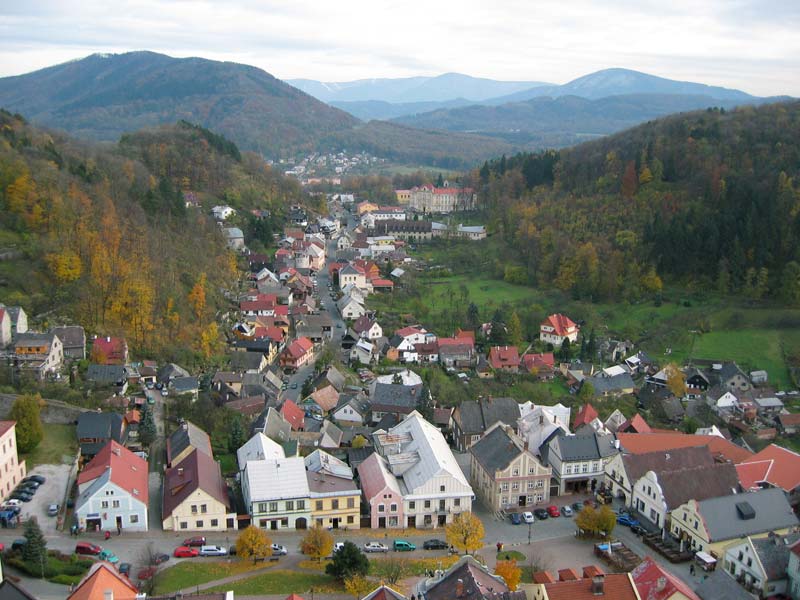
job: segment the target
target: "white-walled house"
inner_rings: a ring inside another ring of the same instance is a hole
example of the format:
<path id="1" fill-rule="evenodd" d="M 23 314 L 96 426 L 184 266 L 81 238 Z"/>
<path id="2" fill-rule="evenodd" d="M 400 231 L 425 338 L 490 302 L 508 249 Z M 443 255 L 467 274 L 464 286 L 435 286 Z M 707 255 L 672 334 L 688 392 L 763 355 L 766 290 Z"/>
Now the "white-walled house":
<path id="1" fill-rule="evenodd" d="M 75 505 L 75 515 L 80 527 L 88 531 L 148 531 L 148 463 L 115 441 L 111 441 L 85 466 L 78 476 L 78 495 Z"/>
<path id="2" fill-rule="evenodd" d="M 312 524 L 311 513 L 310 492 L 306 475 L 305 463 L 303 457 L 289 457 L 291 458 L 248 461 L 243 472 L 241 482 L 245 507 L 252 518 L 252 524 L 260 528 L 273 530 L 284 529 L 306 529 Z"/>

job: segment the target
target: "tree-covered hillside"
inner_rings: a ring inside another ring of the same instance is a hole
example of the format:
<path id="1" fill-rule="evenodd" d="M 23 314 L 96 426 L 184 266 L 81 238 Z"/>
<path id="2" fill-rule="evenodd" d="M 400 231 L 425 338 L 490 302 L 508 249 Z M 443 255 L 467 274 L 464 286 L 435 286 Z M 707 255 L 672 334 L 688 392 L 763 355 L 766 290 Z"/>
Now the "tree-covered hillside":
<path id="1" fill-rule="evenodd" d="M 800 301 L 800 194 L 795 183 L 800 172 L 800 101 L 730 111 L 712 110 L 671 116 L 568 150 L 494 160 L 472 175 L 495 227 L 517 251 L 511 276 L 532 282 L 556 286 L 584 298 L 629 298 L 660 291 L 662 276 L 675 281 L 713 286 L 723 293 L 734 292 L 757 298 L 772 295 L 796 304 Z"/>
<path id="2" fill-rule="evenodd" d="M 236 279 L 236 259 L 227 249 L 219 228 L 208 216 L 208 208 L 222 200 L 240 209 L 238 224 L 247 230 L 253 223 L 246 210 L 254 206 L 278 213 L 287 205 L 304 199 L 298 185 L 275 172 L 254 154 L 241 154 L 234 144 L 202 128 L 185 123 L 126 136 L 118 146 L 100 146 L 80 142 L 30 126 L 23 118 L 0 110 L 0 247 L 11 254 L 0 262 L 0 302 L 22 305 L 42 325 L 72 321 L 84 325 L 89 333 L 126 335 L 137 354 L 190 359 L 189 352 L 200 358 L 212 354 L 221 337 L 216 324 L 216 311 L 225 304 L 220 291 Z M 186 207 L 185 197 L 198 199 L 203 207 Z"/>

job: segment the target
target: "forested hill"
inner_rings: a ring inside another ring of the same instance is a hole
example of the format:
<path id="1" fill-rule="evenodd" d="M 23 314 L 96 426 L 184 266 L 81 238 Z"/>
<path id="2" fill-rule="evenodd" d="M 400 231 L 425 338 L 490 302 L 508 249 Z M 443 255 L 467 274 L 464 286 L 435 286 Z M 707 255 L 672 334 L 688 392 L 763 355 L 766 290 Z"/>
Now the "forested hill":
<path id="1" fill-rule="evenodd" d="M 512 148 L 507 142 L 465 134 L 432 133 L 397 125 L 376 122 L 364 123 L 347 113 L 323 103 L 260 69 L 247 65 L 196 58 L 176 58 L 151 52 L 131 52 L 123 54 L 99 54 L 15 77 L 0 78 L 0 107 L 23 114 L 34 123 L 64 130 L 78 138 L 116 142 L 123 133 L 183 120 L 197 123 L 231 139 L 242 149 L 255 151 L 270 158 L 280 158 L 320 150 L 369 150 L 380 156 L 413 163 L 434 164 L 446 167 L 466 168 Z"/>
<path id="2" fill-rule="evenodd" d="M 219 228 L 208 216 L 208 208 L 223 201 L 241 209 L 236 222 L 257 245 L 256 236 L 270 238 L 269 224 L 248 216 L 248 208 L 257 207 L 280 213 L 285 206 L 306 199 L 296 182 L 275 173 L 257 156 L 240 152 L 234 144 L 210 131 L 185 123 L 130 135 L 115 147 L 92 145 L 34 128 L 19 117 L 0 110 L 0 249 L 15 251 L 17 258 L 0 262 L 0 302 L 22 305 L 36 321 L 43 314 L 47 324 L 73 322 L 84 325 L 89 333 L 126 335 L 137 355 L 157 355 L 190 363 L 212 354 L 221 338 L 214 315 L 224 304 L 220 290 L 236 278 L 236 259 L 227 249 Z M 185 198 L 198 200 L 203 207 L 186 207 Z"/>
<path id="3" fill-rule="evenodd" d="M 472 176 L 482 184 L 481 197 L 493 218 L 494 224 L 518 250 L 516 276 L 544 284 L 551 283 L 580 297 L 612 299 L 659 292 L 662 278 L 704 285 L 757 298 L 772 295 L 797 305 L 800 301 L 800 197 L 797 181 L 800 169 L 800 101 L 725 111 L 711 110 L 671 116 L 564 151 L 506 157 L 488 163 Z"/>

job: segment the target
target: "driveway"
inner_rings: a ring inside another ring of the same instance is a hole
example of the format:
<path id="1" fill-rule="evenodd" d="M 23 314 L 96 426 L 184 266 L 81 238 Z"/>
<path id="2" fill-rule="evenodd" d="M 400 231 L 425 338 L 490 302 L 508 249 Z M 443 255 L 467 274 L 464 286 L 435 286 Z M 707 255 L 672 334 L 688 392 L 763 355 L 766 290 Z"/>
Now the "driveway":
<path id="1" fill-rule="evenodd" d="M 47 507 L 51 504 L 57 504 L 63 508 L 70 471 L 70 465 L 40 465 L 28 472 L 28 476 L 33 475 L 43 475 L 46 479 L 45 483 L 38 488 L 32 500 L 27 503 L 22 503 L 22 508 L 19 520 L 24 521 L 33 516 L 37 518 L 39 525 L 45 534 L 56 534 L 57 517 L 51 517 L 47 515 Z"/>

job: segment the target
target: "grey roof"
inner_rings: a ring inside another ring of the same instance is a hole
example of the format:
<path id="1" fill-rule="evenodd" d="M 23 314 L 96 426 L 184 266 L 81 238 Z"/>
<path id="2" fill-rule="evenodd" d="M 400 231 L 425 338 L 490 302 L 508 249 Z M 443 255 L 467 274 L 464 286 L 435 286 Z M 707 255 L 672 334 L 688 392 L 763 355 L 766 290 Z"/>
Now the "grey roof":
<path id="1" fill-rule="evenodd" d="M 171 434 L 167 440 L 167 458 L 169 464 L 177 456 L 190 446 L 212 457 L 213 453 L 209 435 L 203 430 L 189 421 L 186 421 L 180 425 L 176 431 Z"/>
<path id="2" fill-rule="evenodd" d="M 126 367 L 122 365 L 110 365 L 90 364 L 87 371 L 86 380 L 103 384 L 116 384 L 125 381 L 126 377 Z"/>
<path id="3" fill-rule="evenodd" d="M 749 381 L 749 379 L 745 373 L 741 370 L 735 362 L 726 362 L 722 364 L 722 369 L 715 372 L 719 375 L 720 381 L 724 382 L 737 375 L 741 375 L 747 380 Z"/>
<path id="4" fill-rule="evenodd" d="M 338 402 L 334 411 L 338 410 L 348 404 L 362 416 L 366 414 L 369 410 L 369 402 L 363 392 L 359 392 L 355 393 L 344 393 L 340 394 Z"/>
<path id="5" fill-rule="evenodd" d="M 662 472 L 657 478 L 663 491 L 666 505 L 669 510 L 673 509 L 691 499 L 702 500 L 729 495 L 737 490 L 739 481 L 735 466 L 730 463 L 722 463 Z"/>
<path id="6" fill-rule="evenodd" d="M 550 449 L 558 445 L 562 461 L 571 461 L 588 460 L 604 458 L 612 455 L 617 452 L 613 444 L 614 440 L 613 436 L 594 432 L 589 434 L 571 435 L 566 435 L 562 430 L 558 430 L 562 433 L 552 440 L 549 445 Z"/>
<path id="7" fill-rule="evenodd" d="M 176 394 L 189 393 L 199 389 L 199 382 L 197 377 L 188 376 L 190 377 L 176 377 L 170 382 L 169 386 Z"/>
<path id="8" fill-rule="evenodd" d="M 470 451 L 476 459 L 486 471 L 490 473 L 507 468 L 510 463 L 523 452 L 503 427 L 498 426 L 477 442 L 471 446 Z"/>
<path id="9" fill-rule="evenodd" d="M 173 363 L 169 363 L 161 368 L 158 372 L 157 378 L 159 382 L 167 383 L 171 380 L 177 377 L 188 377 L 189 375 L 188 371 Z"/>
<path id="10" fill-rule="evenodd" d="M 78 417 L 76 431 L 77 439 L 98 439 L 100 442 L 89 442 L 81 444 L 81 453 L 85 455 L 94 455 L 111 440 L 122 443 L 122 433 L 123 417 L 119 413 L 111 412 L 83 412 Z"/>
<path id="11" fill-rule="evenodd" d="M 230 353 L 230 365 L 232 370 L 237 371 L 257 371 L 261 366 L 265 356 L 258 352 L 244 352 L 238 351 Z"/>
<path id="12" fill-rule="evenodd" d="M 596 375 L 585 380 L 590 382 L 594 389 L 595 395 L 600 395 L 610 393 L 620 392 L 625 389 L 634 389 L 635 387 L 633 380 L 628 372 L 612 376 Z"/>
<path id="13" fill-rule="evenodd" d="M 635 482 L 649 471 L 653 471 L 657 474 L 667 471 L 703 466 L 709 466 L 715 464 L 714 458 L 707 446 L 671 449 L 666 451 L 658 451 L 639 454 L 623 454 L 622 459 L 626 474 L 629 482 Z"/>
<path id="14" fill-rule="evenodd" d="M 370 401 L 373 407 L 378 406 L 405 408 L 414 408 L 418 401 L 422 387 L 420 386 L 407 386 L 396 384 L 376 383 Z"/>
<path id="15" fill-rule="evenodd" d="M 486 430 L 498 421 L 514 427 L 520 417 L 519 403 L 512 397 L 481 399 L 477 401 L 463 401 L 455 412 L 454 419 L 458 421 L 463 433 L 482 432 Z"/>
<path id="16" fill-rule="evenodd" d="M 747 592 L 741 585 L 723 569 L 717 569 L 708 575 L 708 577 L 699 582 L 695 590 L 702 600 L 756 600 L 756 596 Z"/>
<path id="17" fill-rule="evenodd" d="M 754 548 L 763 567 L 768 580 L 773 580 L 782 578 L 786 576 L 786 569 L 788 565 L 790 546 L 800 539 L 800 534 L 794 533 L 783 536 L 771 533 L 767 537 L 758 539 L 751 539 Z"/>
<path id="18" fill-rule="evenodd" d="M 699 501 L 699 510 L 704 520 L 711 543 L 791 527 L 798 524 L 798 519 L 793 513 L 782 489 L 773 488 Z M 752 518 L 743 518 L 750 511 L 754 513 Z"/>
<path id="19" fill-rule="evenodd" d="M 66 348 L 85 347 L 86 339 L 84 328 L 81 326 L 64 326 L 60 327 L 55 327 L 52 329 L 52 333 L 56 334 L 62 342 L 63 346 Z"/>

